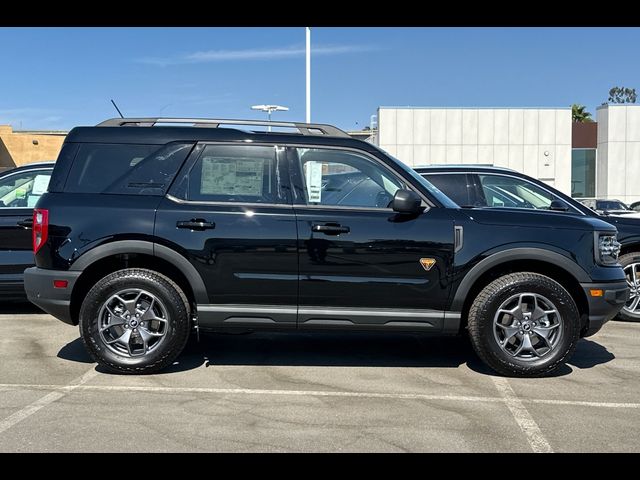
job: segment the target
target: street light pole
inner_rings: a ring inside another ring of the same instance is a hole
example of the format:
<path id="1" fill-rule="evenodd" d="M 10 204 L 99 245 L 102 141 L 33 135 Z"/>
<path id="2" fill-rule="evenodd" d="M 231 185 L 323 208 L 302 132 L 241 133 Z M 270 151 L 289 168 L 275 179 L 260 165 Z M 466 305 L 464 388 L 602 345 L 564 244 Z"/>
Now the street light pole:
<path id="1" fill-rule="evenodd" d="M 306 27 L 306 123 L 311 123 L 311 49 L 311 34 L 310 27 Z"/>

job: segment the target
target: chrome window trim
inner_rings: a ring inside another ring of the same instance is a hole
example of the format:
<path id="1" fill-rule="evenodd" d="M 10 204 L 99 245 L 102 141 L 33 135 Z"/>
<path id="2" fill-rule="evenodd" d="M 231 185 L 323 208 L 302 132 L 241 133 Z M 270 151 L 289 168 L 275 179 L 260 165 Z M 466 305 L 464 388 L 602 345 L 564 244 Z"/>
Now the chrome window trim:
<path id="1" fill-rule="evenodd" d="M 170 194 L 166 194 L 165 197 L 169 200 L 179 204 L 192 205 L 215 206 L 229 206 L 248 207 L 257 208 L 261 207 L 272 208 L 285 208 L 290 210 L 294 209 L 292 204 L 270 203 L 246 202 L 231 202 L 209 201 L 202 201 L 186 200 L 178 198 Z"/>
<path id="2" fill-rule="evenodd" d="M 351 147 L 344 147 L 331 145 L 311 144 L 292 142 L 284 142 L 280 143 L 270 142 L 220 141 L 198 141 L 195 145 L 238 146 L 236 145 L 261 146 L 280 148 L 306 148 L 329 149 L 354 152 L 365 156 L 389 171 L 412 191 L 421 197 L 425 207 L 424 214 L 436 205 L 418 190 L 417 192 L 413 185 L 397 172 L 373 155 L 366 151 Z M 165 196 L 174 202 L 187 204 L 216 205 L 262 206 L 277 207 L 295 207 L 297 206 L 305 208 L 322 207 L 323 209 L 334 208 L 345 210 L 359 210 L 374 211 L 393 212 L 392 208 L 337 206 L 312 205 L 306 204 L 296 205 L 292 204 L 276 204 L 237 202 L 208 202 L 185 200 L 175 197 L 167 193 Z"/>

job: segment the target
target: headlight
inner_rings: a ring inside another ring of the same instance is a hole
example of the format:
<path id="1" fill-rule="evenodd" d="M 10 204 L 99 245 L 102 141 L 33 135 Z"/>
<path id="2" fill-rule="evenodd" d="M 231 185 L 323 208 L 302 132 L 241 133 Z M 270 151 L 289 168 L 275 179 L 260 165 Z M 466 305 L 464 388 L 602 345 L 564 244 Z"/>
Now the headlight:
<path id="1" fill-rule="evenodd" d="M 616 234 L 613 234 L 601 232 L 596 232 L 595 239 L 596 244 L 594 249 L 596 256 L 596 262 L 601 265 L 613 265 L 618 263 L 618 258 L 620 251 L 621 245 L 617 240 Z"/>

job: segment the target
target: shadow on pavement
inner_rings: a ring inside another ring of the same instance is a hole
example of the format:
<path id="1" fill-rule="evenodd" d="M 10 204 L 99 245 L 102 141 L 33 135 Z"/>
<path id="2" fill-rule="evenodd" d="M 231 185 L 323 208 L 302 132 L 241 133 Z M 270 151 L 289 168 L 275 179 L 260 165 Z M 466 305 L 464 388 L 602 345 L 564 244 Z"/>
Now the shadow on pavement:
<path id="1" fill-rule="evenodd" d="M 193 337 L 175 363 L 158 374 L 168 374 L 191 370 L 202 366 L 209 367 L 234 365 L 243 366 L 324 366 L 377 367 L 425 367 L 456 368 L 464 364 L 474 371 L 486 375 L 497 375 L 476 356 L 466 337 L 430 337 L 410 334 L 324 333 L 270 333 L 261 332 L 249 334 L 202 334 L 199 343 Z M 573 371 L 570 365 L 582 369 L 609 362 L 615 358 L 605 347 L 593 341 L 583 339 L 578 344 L 575 354 L 567 365 L 562 366 L 553 376 L 565 376 Z M 58 357 L 70 361 L 86 363 L 92 362 L 79 337 L 63 347 L 58 353 Z"/>
<path id="2" fill-rule="evenodd" d="M 607 363 L 615 359 L 615 355 L 607 350 L 604 346 L 590 339 L 581 339 L 578 343 L 575 353 L 568 363 L 580 369 L 589 368 L 602 364 Z"/>
<path id="3" fill-rule="evenodd" d="M 56 357 L 66 360 L 82 363 L 93 363 L 93 362 L 86 350 L 83 343 L 80 338 L 77 338 L 60 349 Z"/>
<path id="4" fill-rule="evenodd" d="M 559 377 L 567 375 L 573 372 L 572 366 L 581 369 L 591 368 L 598 365 L 610 362 L 615 359 L 615 355 L 610 352 L 602 345 L 592 340 L 584 339 L 579 340 L 575 351 L 570 360 L 548 377 Z M 498 374 L 487 367 L 476 357 L 466 364 L 473 370 L 491 376 L 498 376 Z"/>

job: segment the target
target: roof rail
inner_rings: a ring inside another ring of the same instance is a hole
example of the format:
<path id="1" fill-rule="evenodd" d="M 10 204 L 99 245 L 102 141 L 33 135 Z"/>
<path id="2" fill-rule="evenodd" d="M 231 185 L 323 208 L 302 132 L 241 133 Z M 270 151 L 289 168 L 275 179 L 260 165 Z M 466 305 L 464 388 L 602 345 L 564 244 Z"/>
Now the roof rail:
<path id="1" fill-rule="evenodd" d="M 297 129 L 300 134 L 305 135 L 327 135 L 343 137 L 350 137 L 346 132 L 336 127 L 330 125 L 292 122 L 250 120 L 218 119 L 180 118 L 113 118 L 97 124 L 98 127 L 111 126 L 154 126 L 158 124 L 185 124 L 197 127 L 217 128 L 221 125 L 236 125 L 259 126 L 284 127 Z"/>

